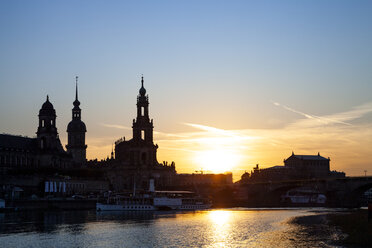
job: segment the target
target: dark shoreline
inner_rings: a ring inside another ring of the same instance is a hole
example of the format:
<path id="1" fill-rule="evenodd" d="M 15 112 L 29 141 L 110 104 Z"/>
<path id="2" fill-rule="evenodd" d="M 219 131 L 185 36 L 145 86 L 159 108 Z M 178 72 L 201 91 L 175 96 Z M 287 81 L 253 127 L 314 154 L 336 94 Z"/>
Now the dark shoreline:
<path id="1" fill-rule="evenodd" d="M 359 209 L 355 210 L 351 210 L 325 213 L 321 213 L 313 215 L 295 217 L 289 220 L 290 230 L 287 232 L 291 232 L 294 237 L 294 241 L 299 240 L 308 240 L 309 245 L 315 245 L 318 247 L 372 247 L 372 220 L 368 223 L 368 211 L 363 209 Z"/>

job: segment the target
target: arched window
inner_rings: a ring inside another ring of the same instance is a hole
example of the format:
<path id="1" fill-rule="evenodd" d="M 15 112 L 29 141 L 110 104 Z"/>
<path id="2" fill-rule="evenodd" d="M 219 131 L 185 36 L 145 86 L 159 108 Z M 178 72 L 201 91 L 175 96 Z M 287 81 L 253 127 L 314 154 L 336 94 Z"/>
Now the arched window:
<path id="1" fill-rule="evenodd" d="M 41 127 L 44 127 L 45 125 L 45 121 L 43 120 L 41 120 Z"/>
<path id="2" fill-rule="evenodd" d="M 145 140 L 145 131 L 143 130 L 141 130 L 141 139 Z"/>

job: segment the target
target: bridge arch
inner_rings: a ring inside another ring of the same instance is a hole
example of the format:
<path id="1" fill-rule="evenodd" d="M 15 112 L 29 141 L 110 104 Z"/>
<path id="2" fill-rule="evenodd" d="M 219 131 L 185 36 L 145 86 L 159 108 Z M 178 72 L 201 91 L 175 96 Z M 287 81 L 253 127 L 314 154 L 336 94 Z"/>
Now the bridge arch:
<path id="1" fill-rule="evenodd" d="M 356 206 L 360 207 L 362 204 L 362 198 L 365 192 L 372 188 L 372 181 L 368 182 L 366 182 L 366 183 L 359 186 L 355 188 L 350 192 L 349 196 L 349 200 L 351 203 L 355 203 L 359 205 Z"/>

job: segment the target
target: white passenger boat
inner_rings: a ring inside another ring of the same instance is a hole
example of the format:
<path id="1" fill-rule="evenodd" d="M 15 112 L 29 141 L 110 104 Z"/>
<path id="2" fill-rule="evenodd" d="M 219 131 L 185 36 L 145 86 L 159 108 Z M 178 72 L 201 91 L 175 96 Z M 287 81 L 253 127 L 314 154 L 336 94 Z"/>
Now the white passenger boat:
<path id="1" fill-rule="evenodd" d="M 141 211 L 164 210 L 196 210 L 207 209 L 211 207 L 211 204 L 209 200 L 200 197 L 192 191 L 154 191 L 153 181 L 150 181 L 150 190 L 146 192 L 133 192 L 133 194 L 124 194 L 108 195 L 105 201 L 96 203 L 96 211 Z"/>
<path id="2" fill-rule="evenodd" d="M 143 194 L 137 194 L 136 196 L 128 195 L 119 195 L 119 194 L 109 197 L 103 202 L 96 202 L 96 211 L 141 211 L 164 210 L 196 210 L 207 209 L 211 207 L 211 203 L 207 200 L 199 197 L 193 192 L 187 191 L 156 191 L 154 192 L 150 192 Z"/>
<path id="3" fill-rule="evenodd" d="M 99 211 L 147 211 L 156 210 L 156 209 L 153 204 L 153 200 L 151 198 L 142 196 L 136 196 L 138 197 L 127 195 L 128 196 L 122 195 L 116 195 L 109 197 L 108 196 L 106 202 L 97 202 L 96 205 L 96 210 Z"/>

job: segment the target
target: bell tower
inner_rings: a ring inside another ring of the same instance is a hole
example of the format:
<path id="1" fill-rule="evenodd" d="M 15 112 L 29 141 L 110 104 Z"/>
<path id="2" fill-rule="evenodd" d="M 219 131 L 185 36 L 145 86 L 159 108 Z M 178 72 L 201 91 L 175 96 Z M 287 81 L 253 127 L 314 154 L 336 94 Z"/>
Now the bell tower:
<path id="1" fill-rule="evenodd" d="M 146 142 L 147 143 L 153 143 L 153 120 L 150 121 L 149 116 L 149 106 L 148 95 L 146 95 L 146 90 L 144 87 L 144 80 L 142 75 L 141 82 L 141 87 L 139 91 L 139 94 L 137 98 L 137 116 L 135 120 L 133 120 L 133 140 L 139 141 L 142 140 Z"/>
<path id="2" fill-rule="evenodd" d="M 68 143 L 66 146 L 68 153 L 72 154 L 75 163 L 81 165 L 86 162 L 86 151 L 87 145 L 85 144 L 85 140 L 86 126 L 82 120 L 81 122 L 81 114 L 80 103 L 78 99 L 78 84 L 77 86 L 78 77 L 76 77 L 76 89 L 75 100 L 73 103 L 74 106 L 72 110 L 72 121 L 68 125 L 67 129 L 68 137 Z"/>
<path id="3" fill-rule="evenodd" d="M 148 95 L 146 95 L 146 90 L 144 87 L 144 80 L 142 75 L 141 82 L 141 87 L 139 91 L 139 95 L 137 97 L 137 115 L 136 119 L 133 119 L 133 123 L 132 127 L 133 133 L 133 137 L 130 141 L 120 140 L 115 143 L 115 159 L 122 161 L 127 164 L 131 166 L 137 166 L 141 168 L 147 168 L 158 165 L 156 155 L 158 146 L 153 143 L 153 121 L 149 117 L 149 106 Z"/>
<path id="4" fill-rule="evenodd" d="M 37 138 L 39 149 L 46 151 L 47 150 L 52 150 L 56 148 L 56 140 L 58 139 L 58 135 L 56 125 L 56 112 L 52 104 L 49 100 L 49 96 L 47 94 L 47 98 L 45 103 L 43 104 L 41 109 L 40 109 L 38 117 L 39 117 L 39 125 L 37 131 Z"/>

